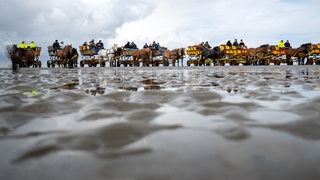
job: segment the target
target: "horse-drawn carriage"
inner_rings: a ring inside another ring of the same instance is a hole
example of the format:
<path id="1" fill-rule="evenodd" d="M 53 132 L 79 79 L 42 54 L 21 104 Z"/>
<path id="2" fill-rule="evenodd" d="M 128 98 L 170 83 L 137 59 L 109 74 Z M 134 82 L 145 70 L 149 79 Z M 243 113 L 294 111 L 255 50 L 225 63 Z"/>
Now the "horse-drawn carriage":
<path id="1" fill-rule="evenodd" d="M 8 55 L 12 62 L 12 66 L 14 70 L 15 69 L 19 67 L 31 67 L 29 66 L 37 67 L 41 67 L 41 62 L 39 59 L 41 51 L 41 47 L 29 48 L 18 48 L 16 44 L 12 45 L 7 45 L 6 47 Z"/>
<path id="2" fill-rule="evenodd" d="M 122 50 L 121 58 L 116 62 L 116 66 L 120 67 L 121 65 L 121 63 L 124 67 L 131 66 L 129 67 L 135 66 L 139 66 L 140 64 L 139 60 L 134 59 L 134 54 L 138 54 L 136 52 L 140 51 L 138 49 L 124 48 Z"/>
<path id="3" fill-rule="evenodd" d="M 258 65 L 270 65 L 270 63 L 273 63 L 275 65 L 279 65 L 282 63 L 288 63 L 286 64 L 291 65 L 293 64 L 293 60 L 291 58 L 287 58 L 291 55 L 288 56 L 288 53 L 290 53 L 290 49 L 288 48 L 280 48 L 276 45 L 265 45 L 260 47 L 265 50 L 260 51 L 261 56 L 256 56 L 256 61 Z"/>
<path id="4" fill-rule="evenodd" d="M 65 67 L 77 67 L 78 54 L 77 49 L 72 47 L 72 45 L 68 45 L 61 49 L 54 49 L 53 46 L 48 46 L 48 55 L 49 53 L 50 60 L 47 60 L 47 67 L 50 68 L 51 66 L 53 69 L 56 65 L 60 67 L 60 66 Z"/>
<path id="5" fill-rule="evenodd" d="M 122 49 L 123 48 L 119 48 L 116 43 L 114 46 L 113 46 L 109 49 L 100 49 L 95 47 L 85 46 L 79 46 L 80 51 L 82 56 L 82 60 L 80 62 L 80 67 L 84 67 L 85 64 L 89 65 L 87 66 L 90 67 L 96 67 L 99 63 L 100 67 L 104 67 L 106 66 L 106 62 L 109 62 L 111 67 L 119 66 L 119 60 L 121 55 Z"/>
<path id="6" fill-rule="evenodd" d="M 216 65 L 216 60 L 220 54 L 220 50 L 216 47 L 212 48 L 212 49 L 205 47 L 201 45 L 194 45 L 192 46 L 188 46 L 187 52 L 188 58 L 187 62 L 187 66 L 190 66 L 192 63 L 194 66 L 198 66 L 206 65 L 204 66 Z"/>
<path id="7" fill-rule="evenodd" d="M 152 52 L 152 58 L 151 62 L 152 66 L 159 66 L 161 64 L 164 66 L 169 66 L 169 60 L 171 60 L 171 57 L 165 58 L 164 54 L 165 52 L 169 53 L 168 49 L 164 47 L 162 47 L 158 49 L 154 48 L 155 47 L 150 47 L 150 49 Z"/>
<path id="8" fill-rule="evenodd" d="M 220 65 L 224 65 L 228 62 L 231 66 L 235 66 L 240 64 L 247 65 L 247 49 L 243 47 L 230 46 L 226 45 L 220 45 L 220 53 L 222 56 L 218 59 L 216 59 L 216 63 Z"/>
<path id="9" fill-rule="evenodd" d="M 202 49 L 197 45 L 193 45 L 195 46 L 188 46 L 187 53 L 189 59 L 187 61 L 187 66 L 191 66 L 189 65 L 194 64 L 194 66 L 198 66 L 199 65 L 202 53 Z"/>
<path id="10" fill-rule="evenodd" d="M 79 46 L 79 49 L 82 56 L 82 60 L 80 62 L 80 67 L 84 67 L 85 63 L 86 65 L 87 63 L 88 67 L 96 67 L 98 63 L 100 66 L 101 67 L 105 67 L 105 60 L 101 60 L 97 58 L 98 53 L 98 49 L 90 47 L 91 46 Z"/>
<path id="11" fill-rule="evenodd" d="M 138 49 L 122 48 L 120 57 L 117 62 L 116 64 L 118 67 L 122 65 L 121 64 L 125 67 L 130 66 L 135 66 L 139 67 L 141 63 L 142 65 L 143 66 L 148 66 L 151 64 L 153 64 L 153 53 L 151 49 L 149 48 Z"/>

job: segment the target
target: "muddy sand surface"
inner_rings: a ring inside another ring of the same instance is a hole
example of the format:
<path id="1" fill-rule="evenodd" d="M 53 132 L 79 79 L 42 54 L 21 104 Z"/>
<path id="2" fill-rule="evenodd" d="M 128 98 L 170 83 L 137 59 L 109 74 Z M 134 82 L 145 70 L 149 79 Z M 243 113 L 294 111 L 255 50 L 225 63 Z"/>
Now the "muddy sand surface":
<path id="1" fill-rule="evenodd" d="M 45 180 L 68 179 L 89 180 L 174 179 L 260 180 L 283 180 L 320 179 L 320 66 L 290 66 L 240 67 L 170 67 L 126 68 L 22 69 L 15 71 L 8 69 L 0 69 L 0 179 L 7 180 Z"/>

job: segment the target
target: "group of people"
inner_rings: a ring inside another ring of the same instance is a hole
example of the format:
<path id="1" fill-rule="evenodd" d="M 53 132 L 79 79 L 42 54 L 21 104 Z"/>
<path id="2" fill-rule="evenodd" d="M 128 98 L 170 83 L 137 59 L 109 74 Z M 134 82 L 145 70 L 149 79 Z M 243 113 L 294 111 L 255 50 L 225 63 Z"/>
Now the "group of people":
<path id="1" fill-rule="evenodd" d="M 289 41 L 288 39 L 285 43 L 282 39 L 278 44 L 278 47 L 281 48 L 286 49 L 291 48 L 291 46 Z"/>
<path id="2" fill-rule="evenodd" d="M 154 40 L 153 43 L 149 45 L 146 43 L 144 44 L 143 48 L 150 48 L 158 50 L 160 50 L 160 48 L 161 48 L 159 43 L 156 43 Z"/>
<path id="3" fill-rule="evenodd" d="M 32 42 L 28 45 L 24 42 L 26 41 L 22 41 L 18 46 L 18 48 L 25 49 L 27 48 L 34 49 L 36 48 L 36 45 L 34 41 L 30 41 Z"/>
<path id="4" fill-rule="evenodd" d="M 242 38 L 238 44 L 238 40 L 236 38 L 232 44 L 230 40 L 227 41 L 226 45 L 230 47 L 235 46 L 235 47 L 246 48 L 246 46 L 244 42 L 243 43 L 243 39 Z"/>
<path id="5" fill-rule="evenodd" d="M 127 42 L 123 47 L 129 49 L 138 49 L 137 45 L 133 42 L 129 43 L 131 42 Z"/>
<path id="6" fill-rule="evenodd" d="M 104 45 L 101 39 L 100 41 L 99 39 L 98 43 L 95 43 L 93 38 L 90 42 L 89 40 L 89 44 L 86 42 L 83 43 L 83 46 L 89 46 L 91 48 L 97 48 L 98 50 L 103 49 L 104 49 Z"/>

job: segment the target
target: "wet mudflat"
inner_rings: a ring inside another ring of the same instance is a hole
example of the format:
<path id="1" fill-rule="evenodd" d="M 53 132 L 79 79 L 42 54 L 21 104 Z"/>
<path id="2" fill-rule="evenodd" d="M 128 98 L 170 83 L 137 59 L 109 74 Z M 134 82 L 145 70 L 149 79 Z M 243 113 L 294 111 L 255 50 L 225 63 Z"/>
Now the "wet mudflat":
<path id="1" fill-rule="evenodd" d="M 224 67 L 169 67 L 127 68 L 21 69 L 14 72 L 8 69 L 0 69 L 0 179 L 75 179 L 86 180 L 115 179 L 119 180 L 136 179 L 242 179 L 250 180 L 263 179 L 302 179 L 315 180 L 320 178 L 320 66 L 308 66 Z"/>

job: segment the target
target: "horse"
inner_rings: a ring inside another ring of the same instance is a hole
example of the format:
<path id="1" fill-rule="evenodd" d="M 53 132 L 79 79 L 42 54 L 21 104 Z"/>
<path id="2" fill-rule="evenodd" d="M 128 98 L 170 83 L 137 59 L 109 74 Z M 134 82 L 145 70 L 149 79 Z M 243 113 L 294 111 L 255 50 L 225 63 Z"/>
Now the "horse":
<path id="1" fill-rule="evenodd" d="M 66 67 L 68 62 L 68 58 L 72 52 L 73 50 L 72 45 L 66 45 L 64 49 L 61 49 L 57 50 L 56 54 L 57 56 L 58 61 L 57 61 L 59 68 L 61 64 L 62 65 L 65 67 Z"/>
<path id="2" fill-rule="evenodd" d="M 217 65 L 216 59 L 217 59 L 223 56 L 223 53 L 224 52 L 220 51 L 220 47 L 218 46 L 214 47 L 212 49 L 204 47 L 205 48 L 201 48 L 201 63 L 200 61 L 199 65 L 207 65 L 207 66 L 210 64 L 206 64 L 205 61 L 207 59 L 212 59 L 215 66 L 216 65 Z"/>
<path id="3" fill-rule="evenodd" d="M 181 63 L 183 67 L 183 60 L 185 53 L 185 48 L 177 48 L 179 49 L 175 49 L 170 51 L 164 51 L 162 55 L 162 59 L 165 61 L 164 65 L 166 66 L 170 65 L 169 64 L 168 60 L 171 59 L 172 61 L 172 65 L 175 66 L 177 60 L 179 66 L 179 62 L 181 58 Z"/>
<path id="4" fill-rule="evenodd" d="M 248 66 L 249 65 L 257 65 L 257 62 L 254 60 L 257 52 L 256 49 L 257 48 L 248 48 L 246 54 L 245 54 Z"/>
<path id="5" fill-rule="evenodd" d="M 252 49 L 249 48 L 247 51 L 247 57 L 250 57 L 253 62 L 254 65 L 266 65 L 267 63 L 268 62 L 264 59 L 268 54 L 269 56 L 270 51 L 270 47 L 269 44 L 265 44 L 263 45 L 262 45 L 256 48 Z"/>
<path id="6" fill-rule="evenodd" d="M 76 48 L 72 48 L 71 52 L 68 53 L 66 57 L 66 60 L 69 67 L 77 67 L 77 62 L 79 55 Z"/>
<path id="7" fill-rule="evenodd" d="M 291 59 L 292 57 L 296 57 L 298 53 L 298 50 L 295 48 L 287 48 L 286 51 L 286 59 L 287 65 L 293 65 L 293 61 Z"/>
<path id="8" fill-rule="evenodd" d="M 133 61 L 135 66 L 139 66 L 139 60 L 140 58 L 143 64 L 143 66 L 149 66 L 147 65 L 152 64 L 153 60 L 152 51 L 150 48 L 143 48 L 145 49 L 138 50 L 134 50 L 132 51 L 132 55 Z"/>
<path id="9" fill-rule="evenodd" d="M 304 65 L 304 59 L 307 58 L 307 62 L 305 63 L 310 64 L 312 63 L 308 61 L 310 60 L 309 59 L 308 57 L 310 50 L 311 52 L 312 44 L 310 43 L 305 43 L 307 44 L 303 44 L 298 48 L 297 49 L 297 55 L 298 61 L 298 65 Z"/>
<path id="10" fill-rule="evenodd" d="M 12 62 L 12 67 L 14 70 L 18 68 L 19 67 L 29 67 L 32 65 L 34 65 L 35 54 L 33 50 L 31 49 L 25 49 L 17 48 L 17 45 L 7 45 L 6 47 L 8 55 Z"/>
<path id="11" fill-rule="evenodd" d="M 98 51 L 99 63 L 102 68 L 105 64 L 104 61 L 105 59 L 109 61 L 110 67 L 115 67 L 116 65 L 115 58 L 117 51 L 118 53 L 118 48 L 117 44 L 115 44 L 109 49 L 102 49 Z"/>

